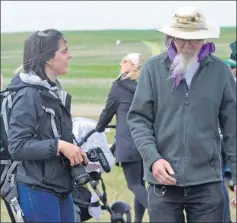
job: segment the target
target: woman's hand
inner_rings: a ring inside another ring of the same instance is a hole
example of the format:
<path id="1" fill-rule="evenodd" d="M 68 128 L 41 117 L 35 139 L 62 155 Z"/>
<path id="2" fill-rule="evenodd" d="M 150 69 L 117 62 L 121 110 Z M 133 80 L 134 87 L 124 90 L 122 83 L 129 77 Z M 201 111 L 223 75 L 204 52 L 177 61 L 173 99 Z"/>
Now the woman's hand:
<path id="1" fill-rule="evenodd" d="M 89 163 L 88 162 L 88 159 L 86 153 L 79 147 L 71 143 L 65 142 L 67 141 L 59 140 L 58 145 L 58 151 L 61 153 L 70 160 L 71 167 L 72 166 L 73 166 L 84 163 L 85 164 Z"/>

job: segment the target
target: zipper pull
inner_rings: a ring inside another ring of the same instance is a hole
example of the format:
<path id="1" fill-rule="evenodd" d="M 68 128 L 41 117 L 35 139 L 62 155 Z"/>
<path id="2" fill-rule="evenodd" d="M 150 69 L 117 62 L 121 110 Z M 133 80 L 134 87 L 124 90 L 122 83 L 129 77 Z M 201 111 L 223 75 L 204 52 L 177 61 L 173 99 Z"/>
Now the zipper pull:
<path id="1" fill-rule="evenodd" d="M 186 98 L 185 102 L 186 106 L 188 103 L 188 99 L 189 93 L 187 92 L 186 91 L 185 100 Z"/>

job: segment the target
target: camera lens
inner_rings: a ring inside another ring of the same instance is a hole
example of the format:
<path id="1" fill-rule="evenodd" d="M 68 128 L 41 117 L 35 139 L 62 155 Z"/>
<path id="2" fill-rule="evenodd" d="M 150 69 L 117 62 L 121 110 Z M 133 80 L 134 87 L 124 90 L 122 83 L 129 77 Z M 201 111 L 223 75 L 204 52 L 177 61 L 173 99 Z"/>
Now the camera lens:
<path id="1" fill-rule="evenodd" d="M 80 176 L 76 176 L 74 177 L 74 181 L 76 185 L 82 185 L 87 184 L 90 180 L 90 178 L 88 174 L 86 173 L 82 174 Z"/>
<path id="2" fill-rule="evenodd" d="M 77 185 L 83 185 L 89 182 L 90 181 L 90 177 L 86 170 L 84 166 L 80 165 L 79 165 L 72 167 L 71 172 L 71 174 L 74 180 L 74 183 Z"/>

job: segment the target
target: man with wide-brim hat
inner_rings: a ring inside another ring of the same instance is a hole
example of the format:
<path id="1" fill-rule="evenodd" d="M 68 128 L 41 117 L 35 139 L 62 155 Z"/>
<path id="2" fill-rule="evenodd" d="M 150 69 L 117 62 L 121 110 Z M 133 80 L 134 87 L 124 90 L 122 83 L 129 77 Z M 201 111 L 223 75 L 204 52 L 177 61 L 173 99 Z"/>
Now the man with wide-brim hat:
<path id="1" fill-rule="evenodd" d="M 144 64 L 129 113 L 127 118 L 133 140 L 143 159 L 145 180 L 149 182 L 148 195 L 148 210 L 150 222 L 184 222 L 184 209 L 186 212 L 187 222 L 222 222 L 224 214 L 224 204 L 220 138 L 218 126 L 220 126 L 226 151 L 229 158 L 234 184 L 236 184 L 236 105 L 235 82 L 228 67 L 220 59 L 213 55 L 215 48 L 214 42 L 204 40 L 220 37 L 220 28 L 207 20 L 200 10 L 193 8 L 185 8 L 174 13 L 172 23 L 159 29 L 163 33 L 171 37 L 167 51 L 150 59 Z"/>

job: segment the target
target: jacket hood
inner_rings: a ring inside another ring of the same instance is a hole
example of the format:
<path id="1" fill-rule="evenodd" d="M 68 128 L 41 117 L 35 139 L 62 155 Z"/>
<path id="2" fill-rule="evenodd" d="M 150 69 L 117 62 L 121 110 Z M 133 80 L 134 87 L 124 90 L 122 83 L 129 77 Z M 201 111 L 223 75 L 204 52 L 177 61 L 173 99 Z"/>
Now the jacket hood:
<path id="1" fill-rule="evenodd" d="M 17 73 L 10 83 L 7 88 L 10 91 L 16 91 L 24 87 L 35 86 L 35 87 L 44 88 L 48 90 L 54 98 L 59 99 L 61 100 L 64 105 L 66 105 L 67 94 L 71 99 L 71 95 L 69 95 L 62 87 L 59 81 L 57 80 L 56 79 L 56 84 L 55 86 L 51 86 L 47 80 L 43 80 L 39 77 L 33 73 Z"/>
<path id="2" fill-rule="evenodd" d="M 57 88 L 61 88 L 61 84 L 57 81 L 57 86 L 54 86 L 52 87 L 47 80 L 43 80 L 39 77 L 36 75 L 32 73 L 19 73 L 14 76 L 14 77 L 11 81 L 7 88 L 12 91 L 17 90 L 23 87 L 32 86 L 34 86 L 43 87 L 53 91 L 57 90 Z"/>
<path id="3" fill-rule="evenodd" d="M 137 84 L 138 83 L 134 80 L 130 80 L 132 79 L 124 78 L 126 79 L 120 79 L 118 80 L 119 82 L 123 87 L 124 88 L 132 93 L 135 93 L 136 88 Z"/>

